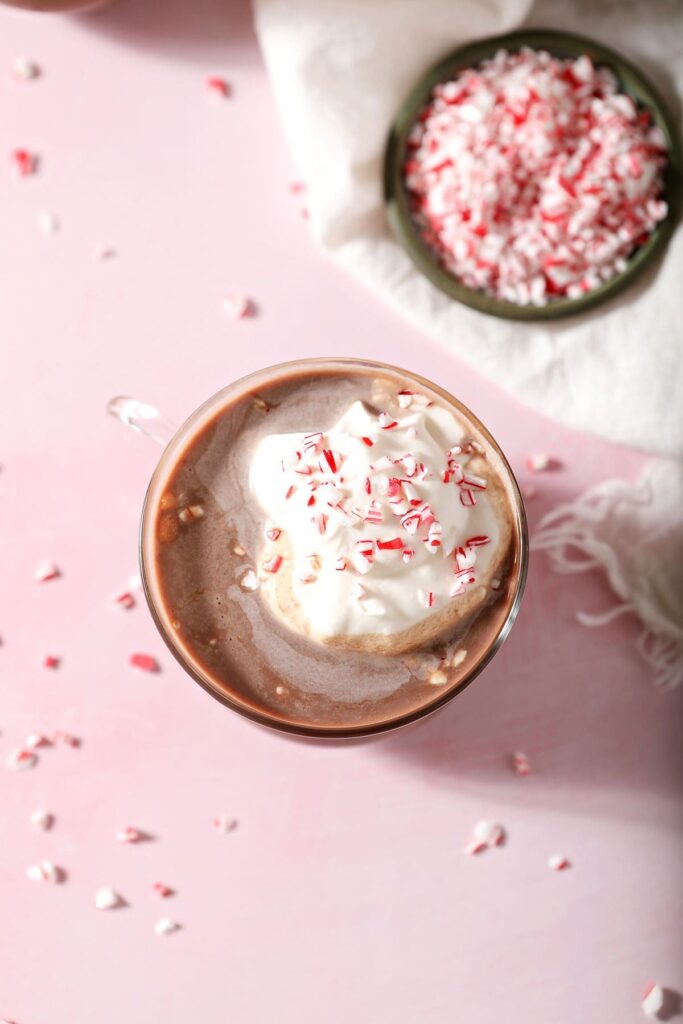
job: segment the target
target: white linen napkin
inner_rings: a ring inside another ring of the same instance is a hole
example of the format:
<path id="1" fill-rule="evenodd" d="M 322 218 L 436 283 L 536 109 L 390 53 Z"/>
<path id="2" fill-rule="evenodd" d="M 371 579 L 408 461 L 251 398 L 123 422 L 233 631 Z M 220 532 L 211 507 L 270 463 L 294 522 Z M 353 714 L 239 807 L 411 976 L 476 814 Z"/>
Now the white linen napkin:
<path id="1" fill-rule="evenodd" d="M 388 127 L 406 94 L 422 72 L 452 48 L 481 36 L 508 31 L 524 23 L 582 31 L 619 48 L 643 67 L 670 96 L 683 87 L 683 5 L 673 0 L 541 0 L 535 5 L 526 0 L 255 0 L 255 23 L 289 142 L 309 191 L 308 202 L 313 228 L 322 246 L 368 286 L 454 352 L 528 404 L 566 424 L 661 455 L 683 456 L 683 359 L 681 345 L 683 258 L 683 233 L 678 229 L 661 264 L 623 295 L 583 317 L 545 325 L 504 322 L 470 310 L 448 299 L 420 276 L 389 231 L 383 209 L 381 165 Z"/>

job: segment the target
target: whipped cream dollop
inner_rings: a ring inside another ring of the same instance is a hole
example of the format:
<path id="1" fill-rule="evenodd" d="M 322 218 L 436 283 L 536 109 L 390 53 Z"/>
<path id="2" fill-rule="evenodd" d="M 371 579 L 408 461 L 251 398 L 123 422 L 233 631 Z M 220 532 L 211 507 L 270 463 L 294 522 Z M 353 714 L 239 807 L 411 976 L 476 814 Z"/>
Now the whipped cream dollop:
<path id="1" fill-rule="evenodd" d="M 424 395 L 404 390 L 383 403 L 385 411 L 357 400 L 332 427 L 309 433 L 275 434 L 262 439 L 255 450 L 250 471 L 250 488 L 266 515 L 264 554 L 258 570 L 265 587 L 274 586 L 278 572 L 291 577 L 291 592 L 311 633 L 322 638 L 368 634 L 391 635 L 409 629 L 463 595 L 480 580 L 498 546 L 501 532 L 493 503 L 488 500 L 483 448 L 468 437 L 466 426 L 448 410 L 432 404 Z M 475 459 L 478 473 L 467 467 Z"/>

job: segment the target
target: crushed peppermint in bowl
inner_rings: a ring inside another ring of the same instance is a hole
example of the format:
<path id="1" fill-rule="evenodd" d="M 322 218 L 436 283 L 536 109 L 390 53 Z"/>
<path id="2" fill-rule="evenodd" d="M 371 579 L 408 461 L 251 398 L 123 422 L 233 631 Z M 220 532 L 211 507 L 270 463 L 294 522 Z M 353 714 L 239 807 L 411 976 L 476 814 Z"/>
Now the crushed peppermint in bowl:
<path id="1" fill-rule="evenodd" d="M 664 246 L 676 220 L 681 180 L 681 153 L 676 128 L 654 88 L 628 60 L 590 40 L 554 31 L 530 31 L 484 40 L 451 54 L 420 81 L 408 98 L 390 132 L 385 159 L 385 195 L 390 225 L 420 270 L 446 294 L 482 312 L 514 319 L 544 319 L 578 313 L 624 288 Z"/>

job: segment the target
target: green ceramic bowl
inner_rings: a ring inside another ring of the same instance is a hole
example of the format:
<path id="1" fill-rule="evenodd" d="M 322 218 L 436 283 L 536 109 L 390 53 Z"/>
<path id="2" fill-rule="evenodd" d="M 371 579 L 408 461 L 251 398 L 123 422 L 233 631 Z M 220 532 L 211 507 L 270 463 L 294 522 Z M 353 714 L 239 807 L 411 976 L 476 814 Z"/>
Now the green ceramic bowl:
<path id="1" fill-rule="evenodd" d="M 680 205 L 682 163 L 680 142 L 676 124 L 657 90 L 638 69 L 618 53 L 588 38 L 549 30 L 527 30 L 485 39 L 452 52 L 424 75 L 406 98 L 391 128 L 386 148 L 384 170 L 384 192 L 389 222 L 398 239 L 420 271 L 450 297 L 484 313 L 515 320 L 547 320 L 580 313 L 608 299 L 627 286 L 663 251 L 678 218 Z M 513 53 L 523 47 L 546 50 L 558 58 L 576 58 L 586 53 L 595 64 L 608 66 L 619 81 L 621 90 L 633 97 L 639 106 L 648 109 L 666 138 L 669 157 L 664 177 L 664 195 L 669 207 L 668 216 L 659 224 L 647 241 L 632 254 L 624 271 L 592 291 L 576 299 L 553 299 L 544 307 L 517 305 L 467 287 L 441 266 L 434 250 L 423 241 L 412 216 L 403 180 L 402 168 L 406 157 L 406 140 L 417 116 L 426 104 L 435 85 L 451 78 L 461 69 L 473 66 L 490 57 L 502 47 Z"/>

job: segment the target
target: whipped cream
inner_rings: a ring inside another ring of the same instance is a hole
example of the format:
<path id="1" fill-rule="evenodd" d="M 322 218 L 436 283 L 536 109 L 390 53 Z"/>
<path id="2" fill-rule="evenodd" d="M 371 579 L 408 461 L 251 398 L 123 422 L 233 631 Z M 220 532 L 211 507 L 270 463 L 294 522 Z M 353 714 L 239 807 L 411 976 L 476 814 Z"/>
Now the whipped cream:
<path id="1" fill-rule="evenodd" d="M 292 594 L 311 633 L 322 638 L 369 634 L 393 635 L 414 626 L 476 586 L 496 552 L 502 533 L 481 472 L 482 448 L 468 438 L 466 427 L 449 410 L 433 405 L 426 397 L 406 390 L 387 400 L 382 410 L 355 401 L 333 427 L 312 432 L 269 435 L 255 449 L 250 471 L 250 488 L 266 515 L 264 553 L 258 570 L 265 588 L 275 585 L 276 573 L 290 573 Z M 468 471 L 468 464 L 477 456 L 479 473 Z"/>

